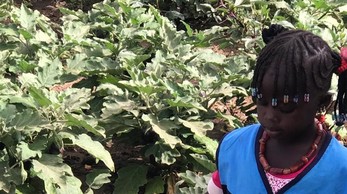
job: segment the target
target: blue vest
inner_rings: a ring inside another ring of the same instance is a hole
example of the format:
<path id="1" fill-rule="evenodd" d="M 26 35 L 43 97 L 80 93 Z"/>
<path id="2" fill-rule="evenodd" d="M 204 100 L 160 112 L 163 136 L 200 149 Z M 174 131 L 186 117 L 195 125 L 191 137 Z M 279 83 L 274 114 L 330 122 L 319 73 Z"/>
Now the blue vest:
<path id="1" fill-rule="evenodd" d="M 272 191 L 262 167 L 259 162 L 257 154 L 258 146 L 258 141 L 262 131 L 259 124 L 256 124 L 237 129 L 226 135 L 221 142 L 217 151 L 217 165 L 223 190 L 225 194 L 229 193 L 236 194 L 261 194 L 272 193 Z M 329 134 L 325 139 L 321 148 L 316 157 L 306 169 L 277 193 L 294 194 L 347 194 L 347 149 L 340 144 L 337 140 Z"/>

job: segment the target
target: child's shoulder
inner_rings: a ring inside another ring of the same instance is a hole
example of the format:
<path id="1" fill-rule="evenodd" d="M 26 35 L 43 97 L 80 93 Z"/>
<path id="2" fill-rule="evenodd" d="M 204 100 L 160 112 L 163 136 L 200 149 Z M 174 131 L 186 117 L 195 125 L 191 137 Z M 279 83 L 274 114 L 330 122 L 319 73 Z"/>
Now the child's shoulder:
<path id="1" fill-rule="evenodd" d="M 347 148 L 345 147 L 338 141 L 333 137 L 331 140 L 330 145 L 329 144 L 330 149 L 332 152 L 337 154 L 336 156 L 340 157 L 346 161 L 347 161 Z M 347 167 L 347 162 L 346 165 Z"/>
<path id="2" fill-rule="evenodd" d="M 323 168 L 329 171 L 339 171 L 339 177 L 342 173 L 345 176 L 347 176 L 347 148 L 345 147 L 333 137 L 332 137 L 328 146 L 325 150 L 323 155 L 322 157 L 322 161 L 326 161 L 321 164 L 327 164 L 329 165 Z"/>
<path id="3" fill-rule="evenodd" d="M 238 128 L 232 131 L 225 135 L 221 143 L 226 144 L 232 144 L 241 140 L 246 140 L 248 141 L 255 138 L 259 130 L 260 126 L 260 124 L 254 124 L 239 128 Z"/>

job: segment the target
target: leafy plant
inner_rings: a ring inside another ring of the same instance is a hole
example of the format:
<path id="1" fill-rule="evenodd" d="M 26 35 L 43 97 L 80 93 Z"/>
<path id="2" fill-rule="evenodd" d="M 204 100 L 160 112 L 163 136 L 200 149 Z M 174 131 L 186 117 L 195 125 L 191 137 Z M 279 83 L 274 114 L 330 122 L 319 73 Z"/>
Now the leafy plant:
<path id="1" fill-rule="evenodd" d="M 225 14 L 238 26 L 225 27 L 216 26 L 200 31 L 183 22 L 184 30 L 174 22 L 163 16 L 164 12 L 144 2 L 128 0 L 106 1 L 95 4 L 89 12 L 77 11 L 61 8 L 63 24 L 60 30 L 40 13 L 29 9 L 24 4 L 19 8 L 13 6 L 3 9 L 0 25 L 0 37 L 2 44 L 0 51 L 1 70 L 0 91 L 0 191 L 14 193 L 68 193 L 92 193 L 106 184 L 112 184 L 116 193 L 202 193 L 206 191 L 206 184 L 211 172 L 215 170 L 214 155 L 218 142 L 209 135 L 213 131 L 226 132 L 242 125 L 246 121 L 235 114 L 235 108 L 253 123 L 256 118 L 248 95 L 249 75 L 254 66 L 256 55 L 263 46 L 260 35 L 261 29 L 271 23 L 280 23 L 289 27 L 309 29 L 323 36 L 336 49 L 345 43 L 345 29 L 346 7 L 338 2 L 328 3 L 321 1 L 295 1 L 289 4 L 284 1 L 224 1 L 222 7 L 210 12 L 215 17 Z M 88 153 L 98 166 L 88 173 L 84 182 L 77 178 L 69 161 L 69 150 L 75 149 Z M 117 145 L 122 145 L 136 156 L 123 162 L 111 149 L 119 149 Z M 195 2 L 197 6 L 205 6 L 214 9 L 214 2 Z M 218 129 L 221 122 L 227 124 L 226 130 Z M 227 55 L 223 53 L 227 48 L 232 48 Z M 112 141 L 116 146 L 109 146 Z"/>
<path id="2" fill-rule="evenodd" d="M 114 2 L 106 1 L 94 6 L 93 10 L 87 13 L 60 8 L 64 14 L 61 40 L 51 26 L 49 20 L 36 11 L 32 11 L 23 5 L 19 8 L 13 7 L 8 17 L 12 22 L 0 26 L 1 37 L 4 43 L 1 51 L 2 71 L 1 97 L 2 101 L 0 141 L 3 145 L 1 163 L 2 168 L 1 189 L 7 192 L 44 191 L 48 193 L 65 193 L 72 190 L 78 193 L 91 192 L 109 181 L 110 173 L 115 170 L 114 163 L 110 153 L 103 146 L 109 138 L 117 142 L 121 139 L 134 138 L 126 144 L 133 145 L 140 144 L 144 145 L 142 158 L 144 162 L 138 161 L 130 162 L 118 170 L 118 177 L 114 184 L 116 193 L 122 192 L 119 186 L 125 182 L 136 192 L 141 189 L 147 192 L 155 191 L 160 192 L 169 184 L 168 177 L 173 177 L 177 173 L 192 169 L 208 173 L 214 169 L 213 158 L 217 142 L 206 136 L 206 132 L 213 129 L 212 118 L 223 116 L 209 109 L 216 100 L 236 95 L 247 96 L 246 90 L 238 85 L 247 83 L 247 79 L 240 80 L 239 72 L 249 72 L 246 63 L 242 66 L 235 64 L 241 60 L 248 60 L 247 57 L 227 57 L 213 53 L 211 49 L 200 47 L 207 46 L 209 41 L 220 29 L 187 35 L 182 31 L 177 31 L 168 19 L 161 16 L 156 9 L 137 2 Z M 66 150 L 72 147 L 79 147 L 94 157 L 96 161 L 101 160 L 108 171 L 94 171 L 87 177 L 87 190 L 81 191 L 81 184 L 65 161 Z M 137 177 L 123 176 L 126 169 L 133 169 Z M 159 169 L 154 173 L 150 174 L 153 168 Z M 172 189 L 176 180 L 172 179 Z M 238 120 L 236 117 L 229 121 Z"/>

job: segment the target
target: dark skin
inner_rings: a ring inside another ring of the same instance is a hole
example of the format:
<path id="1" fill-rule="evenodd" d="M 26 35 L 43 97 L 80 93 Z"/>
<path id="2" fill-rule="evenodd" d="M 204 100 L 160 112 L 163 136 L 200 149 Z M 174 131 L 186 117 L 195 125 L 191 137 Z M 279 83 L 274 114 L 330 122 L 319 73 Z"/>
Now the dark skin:
<path id="1" fill-rule="evenodd" d="M 284 85 L 281 81 L 281 71 L 280 73 L 278 85 L 278 104 L 275 108 L 270 104 L 273 97 L 274 83 L 274 77 L 275 73 L 273 68 L 270 68 L 264 76 L 261 91 L 263 97 L 257 101 L 257 110 L 259 122 L 270 137 L 266 144 L 265 156 L 270 166 L 281 168 L 288 168 L 298 162 L 310 149 L 313 142 L 316 137 L 317 131 L 315 123 L 315 116 L 319 108 L 329 103 L 329 96 L 326 92 L 318 91 L 310 91 L 310 100 L 308 103 L 303 101 L 303 95 L 299 95 L 299 103 L 294 103 L 291 96 L 288 103 L 283 103 L 283 97 Z M 318 147 L 319 149 L 323 141 L 323 139 Z"/>

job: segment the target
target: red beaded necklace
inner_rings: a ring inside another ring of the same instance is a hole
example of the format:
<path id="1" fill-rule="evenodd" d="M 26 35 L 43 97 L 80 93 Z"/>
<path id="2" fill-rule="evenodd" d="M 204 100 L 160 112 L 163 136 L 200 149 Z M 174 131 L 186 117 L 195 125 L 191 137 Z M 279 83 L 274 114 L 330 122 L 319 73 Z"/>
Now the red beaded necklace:
<path id="1" fill-rule="evenodd" d="M 315 156 L 314 154 L 317 149 L 319 144 L 322 139 L 324 132 L 324 128 L 323 130 L 322 124 L 319 123 L 317 127 L 317 136 L 311 146 L 311 148 L 307 153 L 307 154 L 302 157 L 300 161 L 299 161 L 294 165 L 288 168 L 279 168 L 271 167 L 267 161 L 264 154 L 265 152 L 265 145 L 269 138 L 268 134 L 264 131 L 260 140 L 259 141 L 260 144 L 259 149 L 259 160 L 265 171 L 274 174 L 281 174 L 285 175 L 296 172 L 299 170 L 306 164 Z"/>

